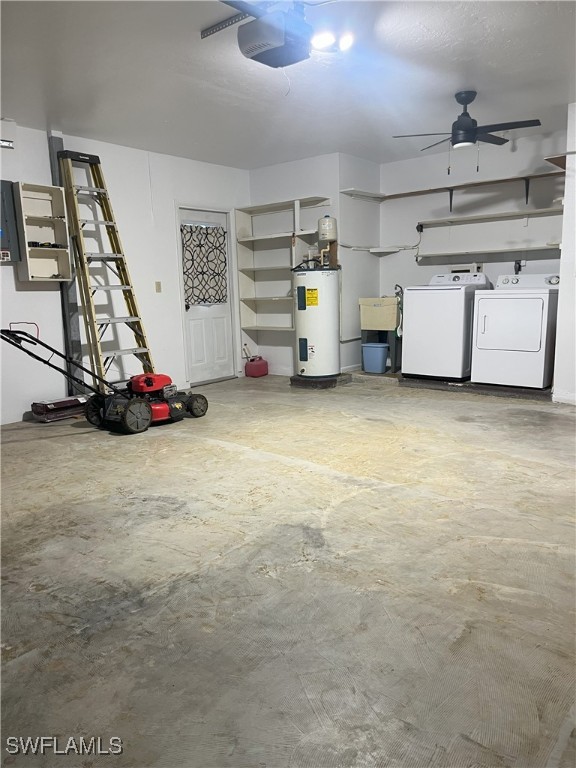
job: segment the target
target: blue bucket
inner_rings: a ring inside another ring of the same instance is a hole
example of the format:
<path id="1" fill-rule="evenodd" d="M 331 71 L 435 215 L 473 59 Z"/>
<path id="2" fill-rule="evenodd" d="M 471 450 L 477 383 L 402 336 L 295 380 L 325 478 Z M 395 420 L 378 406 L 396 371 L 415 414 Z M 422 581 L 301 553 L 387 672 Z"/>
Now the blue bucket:
<path id="1" fill-rule="evenodd" d="M 369 343 L 362 344 L 363 366 L 363 371 L 372 373 L 383 373 L 386 371 L 389 345 L 381 343 Z"/>

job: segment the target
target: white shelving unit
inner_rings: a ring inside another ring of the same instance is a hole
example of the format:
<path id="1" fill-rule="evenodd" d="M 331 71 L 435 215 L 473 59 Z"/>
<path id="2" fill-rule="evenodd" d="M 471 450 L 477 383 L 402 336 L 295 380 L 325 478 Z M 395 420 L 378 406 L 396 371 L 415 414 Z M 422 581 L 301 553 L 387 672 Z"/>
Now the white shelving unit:
<path id="1" fill-rule="evenodd" d="M 385 246 L 379 246 L 381 247 L 371 248 L 369 252 L 374 255 L 381 256 L 386 256 L 397 252 L 404 249 L 400 248 L 393 248 Z"/>
<path id="2" fill-rule="evenodd" d="M 479 181 L 389 194 L 365 191 L 354 188 L 343 189 L 340 193 L 352 198 L 379 204 L 389 200 L 447 192 L 449 196 L 449 206 L 451 211 L 454 192 L 473 188 L 506 184 L 514 182 L 524 182 L 525 201 L 528 204 L 530 183 L 535 180 L 559 177 L 565 174 L 564 169 L 549 172 Z M 440 227 L 552 216 L 564 214 L 562 207 L 548 207 L 550 208 L 532 209 L 472 215 L 457 215 L 431 220 L 421 221 L 417 224 L 422 230 Z M 499 256 L 509 260 L 511 255 L 521 259 L 523 254 L 537 258 L 559 258 L 559 245 L 544 245 L 525 248 L 505 248 L 481 251 L 462 251 L 450 253 L 419 253 L 419 259 L 454 258 L 473 258 L 485 256 L 493 260 Z M 383 245 L 370 249 L 370 253 L 379 256 L 385 256 L 404 249 Z M 550 162 L 562 167 L 562 158 L 545 158 Z M 413 249 L 406 249 L 411 254 Z"/>
<path id="3" fill-rule="evenodd" d="M 323 211 L 313 210 L 328 205 L 330 199 L 322 197 L 310 197 L 237 209 L 235 213 L 239 278 L 241 330 L 253 337 L 262 331 L 279 332 L 294 331 L 294 305 L 292 293 L 292 268 L 298 265 L 316 243 L 318 234 L 316 224 Z"/>
<path id="4" fill-rule="evenodd" d="M 504 220 L 525 219 L 556 215 L 563 215 L 563 207 L 551 207 L 549 208 L 535 209 L 524 211 L 513 211 L 488 214 L 465 216 L 457 216 L 441 219 L 422 221 L 418 223 L 425 229 L 437 227 L 479 223 L 490 222 Z"/>
<path id="5" fill-rule="evenodd" d="M 555 259 L 560 258 L 560 244 L 551 245 L 478 250 L 434 253 L 419 253 L 418 259 L 427 259 L 454 258 L 464 260 L 471 259 L 477 262 L 481 262 L 488 259 L 493 261 L 497 260 L 506 261 L 513 259 L 535 258 L 542 259 Z"/>
<path id="6" fill-rule="evenodd" d="M 22 258 L 18 265 L 18 276 L 21 281 L 48 282 L 70 281 L 72 275 L 71 269 L 64 189 L 59 187 L 14 182 L 14 195 Z"/>
<path id="7" fill-rule="evenodd" d="M 455 191 L 487 186 L 523 181 L 526 189 L 529 189 L 529 185 L 532 180 L 546 178 L 551 178 L 564 175 L 565 171 L 561 170 L 543 173 L 501 178 L 464 183 L 452 185 L 448 184 L 440 187 L 422 189 L 390 194 L 386 193 L 369 192 L 360 190 L 356 188 L 349 188 L 341 190 L 341 194 L 354 198 L 379 203 L 389 200 L 438 193 L 447 192 L 451 195 Z M 553 160 L 548 159 L 550 163 Z"/>
<path id="8" fill-rule="evenodd" d="M 576 151 L 569 151 L 560 155 L 552 156 L 544 158 L 544 160 L 566 171 L 566 160 L 567 156 L 576 154 Z"/>

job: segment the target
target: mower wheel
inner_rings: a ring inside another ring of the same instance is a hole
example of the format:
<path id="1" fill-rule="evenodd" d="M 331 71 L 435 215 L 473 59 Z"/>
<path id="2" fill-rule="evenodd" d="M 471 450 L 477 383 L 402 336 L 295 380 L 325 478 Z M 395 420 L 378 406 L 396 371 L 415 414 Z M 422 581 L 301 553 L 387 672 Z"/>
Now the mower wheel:
<path id="1" fill-rule="evenodd" d="M 152 421 L 152 409 L 149 402 L 142 398 L 133 398 L 127 403 L 126 407 L 121 416 L 121 422 L 123 430 L 127 433 L 132 434 L 140 433 L 148 429 Z"/>
<path id="2" fill-rule="evenodd" d="M 94 393 L 88 400 L 85 406 L 85 418 L 89 423 L 98 428 L 102 427 L 104 420 L 104 415 L 105 397 Z"/>
<path id="3" fill-rule="evenodd" d="M 202 395 L 198 394 L 194 394 L 189 397 L 187 405 L 187 410 L 193 417 L 197 418 L 201 417 L 205 415 L 208 409 L 208 403 L 207 399 Z"/>

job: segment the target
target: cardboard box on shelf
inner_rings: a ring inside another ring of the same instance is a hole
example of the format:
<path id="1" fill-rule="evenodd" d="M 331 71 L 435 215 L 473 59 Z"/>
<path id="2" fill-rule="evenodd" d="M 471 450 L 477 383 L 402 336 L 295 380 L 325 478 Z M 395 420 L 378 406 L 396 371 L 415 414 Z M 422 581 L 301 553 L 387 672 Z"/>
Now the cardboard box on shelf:
<path id="1" fill-rule="evenodd" d="M 380 298 L 360 298 L 359 300 L 362 330 L 395 330 L 399 322 L 399 297 L 382 297 Z"/>

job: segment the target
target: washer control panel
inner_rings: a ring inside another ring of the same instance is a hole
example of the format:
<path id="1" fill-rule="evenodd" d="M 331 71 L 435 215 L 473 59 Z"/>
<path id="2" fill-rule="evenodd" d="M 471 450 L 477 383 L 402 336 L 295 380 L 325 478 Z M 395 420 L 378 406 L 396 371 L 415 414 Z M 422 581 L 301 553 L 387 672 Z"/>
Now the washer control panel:
<path id="1" fill-rule="evenodd" d="M 560 281 L 559 275 L 555 274 L 546 275 L 542 274 L 521 274 L 517 275 L 502 275 L 497 278 L 496 289 L 525 289 L 523 290 L 543 288 L 557 287 Z"/>
<path id="2" fill-rule="evenodd" d="M 459 285 L 474 285 L 478 287 L 490 287 L 490 283 L 486 275 L 482 273 L 446 273 L 433 276 L 429 284 L 432 285 L 444 285 L 448 284 Z"/>

